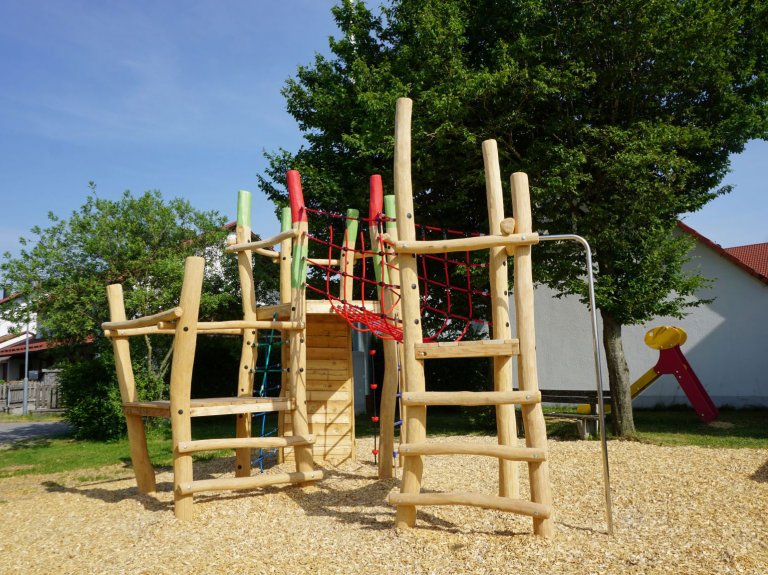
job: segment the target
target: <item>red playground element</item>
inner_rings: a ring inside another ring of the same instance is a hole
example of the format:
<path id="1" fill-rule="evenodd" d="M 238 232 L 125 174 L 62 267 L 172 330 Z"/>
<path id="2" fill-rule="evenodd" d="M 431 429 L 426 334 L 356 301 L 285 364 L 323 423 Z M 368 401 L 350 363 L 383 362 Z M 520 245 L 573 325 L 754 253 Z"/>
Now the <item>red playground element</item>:
<path id="1" fill-rule="evenodd" d="M 719 411 L 698 378 L 679 347 L 687 340 L 687 335 L 682 328 L 670 326 L 661 326 L 651 330 L 646 334 L 645 341 L 648 346 L 659 350 L 659 358 L 652 370 L 638 380 L 632 387 L 645 383 L 637 393 L 649 385 L 661 375 L 666 374 L 674 375 L 700 419 L 706 424 L 718 418 Z"/>
<path id="2" fill-rule="evenodd" d="M 658 375 L 670 374 L 675 376 L 697 414 L 703 422 L 708 423 L 719 417 L 719 411 L 706 391 L 682 352 L 679 346 L 660 350 L 659 360 L 653 369 Z"/>
<path id="3" fill-rule="evenodd" d="M 289 198 L 293 223 L 308 221 L 304 201 L 300 175 L 298 171 L 290 169 L 287 173 L 287 186 L 289 194 Z"/>
<path id="4" fill-rule="evenodd" d="M 379 416 L 372 416 L 371 420 L 372 420 L 373 423 L 378 423 L 379 421 Z"/>

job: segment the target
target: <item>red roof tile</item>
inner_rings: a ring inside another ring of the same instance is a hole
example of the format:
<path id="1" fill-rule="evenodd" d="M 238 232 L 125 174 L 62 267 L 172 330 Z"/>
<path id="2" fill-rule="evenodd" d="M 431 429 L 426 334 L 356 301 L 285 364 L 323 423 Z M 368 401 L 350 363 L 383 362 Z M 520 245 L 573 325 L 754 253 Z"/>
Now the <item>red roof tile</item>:
<path id="1" fill-rule="evenodd" d="M 755 246 L 767 246 L 763 252 L 762 266 L 755 266 L 752 259 L 749 263 L 732 253 L 731 250 L 737 250 L 743 248 L 749 248 L 753 246 L 745 246 L 726 249 L 701 234 L 692 228 L 680 221 L 676 224 L 682 230 L 692 236 L 718 253 L 725 259 L 733 263 L 758 279 L 764 283 L 768 284 L 768 258 L 765 256 L 768 255 L 768 244 L 752 244 Z"/>
<path id="2" fill-rule="evenodd" d="M 30 352 L 40 351 L 56 347 L 62 344 L 56 342 L 52 342 L 47 340 L 30 340 L 29 347 Z M 4 356 L 16 355 L 25 353 L 26 349 L 26 341 L 4 348 L 0 352 Z"/>
<path id="3" fill-rule="evenodd" d="M 768 242 L 766 243 L 752 244 L 748 245 L 725 248 L 725 251 L 738 259 L 745 265 L 751 268 L 764 277 L 768 277 Z"/>

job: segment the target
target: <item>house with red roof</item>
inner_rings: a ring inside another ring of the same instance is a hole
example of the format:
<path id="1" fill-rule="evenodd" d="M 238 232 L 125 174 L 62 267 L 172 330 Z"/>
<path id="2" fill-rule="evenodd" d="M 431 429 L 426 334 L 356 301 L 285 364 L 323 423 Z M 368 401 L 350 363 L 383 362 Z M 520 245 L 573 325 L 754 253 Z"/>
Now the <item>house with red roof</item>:
<path id="1" fill-rule="evenodd" d="M 656 364 L 660 353 L 645 345 L 644 336 L 653 326 L 674 325 L 684 328 L 688 337 L 681 349 L 707 392 L 718 406 L 768 406 L 768 243 L 724 248 L 680 221 L 678 231 L 692 236 L 696 242 L 687 267 L 712 280 L 712 286 L 696 295 L 702 300 L 713 300 L 690 310 L 685 318 L 658 317 L 643 325 L 623 327 L 622 339 L 630 373 L 630 381 L 635 381 Z M 535 298 L 539 384 L 542 389 L 594 389 L 595 381 L 590 319 L 587 309 L 574 297 L 554 298 L 554 293 L 545 286 L 537 286 Z M 688 404 L 687 398 L 673 376 L 664 375 L 634 400 L 635 407 L 651 407 L 658 405 Z M 601 347 L 604 385 L 608 385 L 607 370 L 604 363 L 604 352 Z"/>
<path id="2" fill-rule="evenodd" d="M 35 332 L 36 328 L 36 321 L 32 316 L 29 326 L 23 326 L 24 331 L 14 330 L 18 327 L 0 319 L 0 380 L 11 381 L 23 380 L 25 372 L 25 357 L 29 352 L 29 361 L 30 379 L 36 379 L 42 374 L 42 370 L 50 366 L 52 362 L 47 351 L 52 346 L 46 340 L 38 339 Z M 17 298 L 19 294 L 13 293 L 7 296 L 0 290 L 0 306 Z M 27 340 L 29 340 L 29 346 L 27 349 Z"/>

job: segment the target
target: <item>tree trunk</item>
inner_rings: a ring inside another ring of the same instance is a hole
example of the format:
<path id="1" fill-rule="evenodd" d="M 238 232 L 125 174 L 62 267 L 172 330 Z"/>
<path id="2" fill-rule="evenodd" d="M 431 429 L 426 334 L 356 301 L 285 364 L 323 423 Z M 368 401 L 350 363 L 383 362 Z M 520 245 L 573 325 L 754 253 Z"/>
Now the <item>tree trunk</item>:
<path id="1" fill-rule="evenodd" d="M 636 433 L 633 417 L 631 393 L 630 389 L 629 372 L 623 348 L 621 336 L 622 325 L 615 320 L 609 313 L 601 310 L 601 314 L 603 321 L 603 339 L 609 376 L 609 380 L 612 397 L 612 417 L 614 432 L 619 437 L 633 437 Z"/>

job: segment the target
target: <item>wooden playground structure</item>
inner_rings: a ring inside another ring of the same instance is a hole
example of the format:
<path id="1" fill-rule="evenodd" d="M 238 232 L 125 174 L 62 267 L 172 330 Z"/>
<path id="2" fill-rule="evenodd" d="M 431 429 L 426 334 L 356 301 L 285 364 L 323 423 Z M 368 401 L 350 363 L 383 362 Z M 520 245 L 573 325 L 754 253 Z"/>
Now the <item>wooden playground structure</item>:
<path id="1" fill-rule="evenodd" d="M 193 517 L 193 494 L 205 491 L 247 489 L 280 484 L 308 484 L 324 477 L 316 462 L 354 457 L 354 424 L 351 355 L 351 329 L 365 329 L 383 340 L 385 368 L 380 411 L 379 478 L 393 477 L 393 463 L 403 460 L 400 492 L 390 494 L 388 501 L 397 507 L 395 526 L 413 527 L 418 506 L 459 505 L 501 510 L 531 516 L 534 534 L 552 537 L 553 525 L 546 431 L 538 386 L 535 346 L 531 246 L 540 240 L 533 230 L 527 176 L 520 172 L 512 175 L 512 217 L 505 217 L 501 177 L 495 140 L 483 142 L 489 229 L 487 234 L 462 234 L 446 239 L 419 239 L 411 183 L 411 100 L 399 99 L 395 122 L 394 196 L 384 196 L 380 177 L 372 176 L 369 218 L 361 218 L 355 209 L 336 219 L 343 227 L 343 241 L 333 240 L 333 231 L 310 232 L 308 215 L 329 216 L 305 206 L 299 172 L 289 171 L 286 179 L 291 205 L 282 212 L 282 232 L 269 239 L 251 242 L 250 193 L 240 192 L 236 236 L 225 251 L 237 256 L 242 298 L 242 318 L 209 323 L 198 318 L 204 268 L 204 258 L 188 257 L 178 307 L 149 316 L 127 319 L 120 284 L 107 287 L 111 319 L 102 325 L 106 335 L 111 337 L 131 449 L 131 457 L 140 493 L 155 491 L 154 471 L 148 455 L 143 417 L 170 417 L 173 443 L 175 515 L 182 520 Z M 240 336 L 242 347 L 236 397 L 191 398 L 190 391 L 197 336 L 210 334 Z M 423 457 L 467 454 L 498 459 L 498 493 L 423 493 Z M 446 314 L 436 336 L 426 319 L 437 284 L 450 291 L 450 281 L 426 283 L 420 261 L 427 256 L 465 270 L 467 285 L 461 292 L 468 298 L 486 296 L 492 316 L 484 321 L 484 339 L 470 338 L 479 320 L 470 314 Z M 128 338 L 146 334 L 168 334 L 174 338 L 169 401 L 137 401 Z M 493 406 L 496 411 L 498 445 L 428 441 L 427 406 Z M 428 391 L 423 362 L 448 358 L 492 358 L 493 391 Z M 283 388 L 278 398 L 253 395 L 259 352 L 258 333 L 268 331 L 281 334 Z M 233 449 L 235 453 L 234 478 L 194 479 L 192 454 L 203 450 Z M 253 255 L 271 258 L 280 269 L 280 305 L 259 306 L 253 278 Z M 235 437 L 192 440 L 191 417 L 236 415 Z M 252 474 L 254 449 L 282 449 L 285 460 L 293 460 L 295 472 Z M 279 433 L 273 437 L 254 437 L 251 415 L 267 412 L 279 413 Z M 478 290 L 469 286 L 474 251 L 487 251 L 488 290 Z M 531 500 L 520 498 L 519 462 L 527 465 Z M 526 446 L 518 445 L 514 405 L 520 405 Z M 510 310 L 508 258 L 514 258 L 514 310 Z M 323 299 L 307 299 L 307 289 L 323 294 Z M 370 249 L 366 248 L 361 223 L 367 226 Z M 400 445 L 395 445 L 395 425 L 400 422 Z M 513 371 L 516 367 L 518 389 L 513 389 Z M 328 257 L 316 257 L 318 244 Z M 360 267 L 376 276 L 371 280 Z"/>

